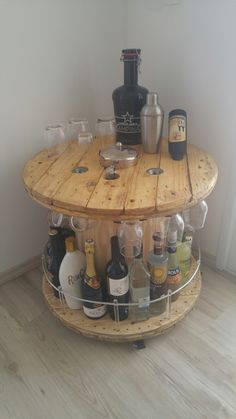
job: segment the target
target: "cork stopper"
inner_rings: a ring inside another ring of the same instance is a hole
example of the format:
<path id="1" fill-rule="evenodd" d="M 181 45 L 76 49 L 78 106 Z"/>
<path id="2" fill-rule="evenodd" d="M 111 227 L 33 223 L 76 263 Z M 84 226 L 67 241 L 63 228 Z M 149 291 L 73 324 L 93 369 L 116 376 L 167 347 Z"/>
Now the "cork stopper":
<path id="1" fill-rule="evenodd" d="M 74 252 L 76 249 L 76 244 L 75 237 L 71 236 L 70 236 L 65 239 L 65 243 L 66 251 L 70 253 L 70 252 Z"/>

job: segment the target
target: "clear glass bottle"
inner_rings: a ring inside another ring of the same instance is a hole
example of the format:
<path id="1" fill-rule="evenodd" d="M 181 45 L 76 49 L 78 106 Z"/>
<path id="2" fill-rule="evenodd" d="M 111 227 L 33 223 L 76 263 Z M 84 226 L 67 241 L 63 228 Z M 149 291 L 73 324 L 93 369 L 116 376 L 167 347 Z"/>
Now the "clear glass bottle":
<path id="1" fill-rule="evenodd" d="M 81 287 L 83 299 L 95 301 L 93 302 L 83 302 L 83 309 L 86 316 L 92 319 L 98 319 L 104 316 L 107 312 L 107 308 L 105 304 L 101 304 L 104 302 L 105 298 L 101 281 L 96 272 L 94 260 L 95 246 L 93 239 L 87 239 L 85 242 L 85 248 L 86 260 L 87 264 L 86 269 L 82 277 Z"/>
<path id="2" fill-rule="evenodd" d="M 130 269 L 130 299 L 132 303 L 137 303 L 139 304 L 131 307 L 131 314 L 132 322 L 136 322 L 140 321 L 147 320 L 149 316 L 150 289 L 150 275 L 143 263 L 143 256 L 141 250 L 140 255 L 136 256 Z"/>
<path id="3" fill-rule="evenodd" d="M 157 232 L 153 234 L 154 247 L 153 245 L 153 251 L 149 252 L 147 261 L 148 267 L 150 274 L 150 299 L 153 300 L 159 298 L 167 293 L 167 282 L 168 262 L 168 258 L 166 253 L 164 249 L 164 238 L 162 233 Z M 150 312 L 153 314 L 160 314 L 164 312 L 166 308 L 167 299 L 165 298 L 161 300 L 150 304 Z"/>
<path id="4" fill-rule="evenodd" d="M 146 102 L 147 89 L 138 85 L 138 70 L 141 59 L 140 60 L 141 49 L 123 49 L 121 59 L 124 63 L 124 84 L 114 90 L 112 96 L 114 108 L 114 112 L 116 121 L 116 140 L 125 144 L 129 144 L 129 145 L 141 143 L 140 113 L 142 108 Z"/>
<path id="5" fill-rule="evenodd" d="M 177 290 L 181 285 L 182 280 L 177 254 L 177 231 L 170 231 L 168 234 L 167 242 L 168 264 L 168 274 L 167 278 L 168 288 L 169 289 L 173 292 Z M 174 301 L 178 298 L 179 294 L 177 291 L 172 297 L 171 300 Z"/>

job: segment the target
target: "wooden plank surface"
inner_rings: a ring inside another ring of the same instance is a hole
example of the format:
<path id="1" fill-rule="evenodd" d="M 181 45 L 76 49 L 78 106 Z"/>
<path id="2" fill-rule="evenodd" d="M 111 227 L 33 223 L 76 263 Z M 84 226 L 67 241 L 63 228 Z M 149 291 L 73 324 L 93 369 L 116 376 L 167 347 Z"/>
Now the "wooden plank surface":
<path id="1" fill-rule="evenodd" d="M 156 209 L 156 198 L 159 176 L 147 174 L 147 170 L 151 168 L 160 168 L 160 154 L 145 154 L 143 153 L 142 157 L 139 161 L 137 167 L 132 176 L 127 195 L 125 203 L 125 213 L 128 215 L 146 215 L 155 213 Z"/>
<path id="2" fill-rule="evenodd" d="M 156 206 L 159 213 L 166 213 L 171 212 L 176 209 L 184 208 L 190 202 L 191 198 L 191 193 L 188 170 L 186 158 L 185 156 L 182 161 L 176 161 L 170 158 L 168 151 L 168 144 L 167 140 L 162 140 L 160 168 L 164 171 L 159 177 L 158 187 L 156 199 Z"/>
<path id="3" fill-rule="evenodd" d="M 46 307 L 41 291 L 41 271 L 35 270 L 0 287 L 0 360 L 1 390 L 0 419 L 118 419 L 122 418 L 137 419 L 236 419 L 236 399 L 235 395 L 236 381 L 236 334 L 235 325 L 236 307 L 235 303 L 236 285 L 203 265 L 203 284 L 201 294 L 193 310 L 168 333 L 145 341 L 146 346 L 145 350 L 137 350 L 129 343 L 117 344 L 88 339 L 65 328 Z"/>
<path id="4" fill-rule="evenodd" d="M 195 205 L 198 201 L 203 199 L 209 195 L 213 189 L 215 185 L 217 179 L 218 171 L 216 164 L 213 158 L 209 154 L 198 148 L 190 144 L 189 143 L 188 148 L 187 157 L 190 180 L 192 195 L 191 201 L 191 205 Z"/>
<path id="5" fill-rule="evenodd" d="M 60 154 L 51 157 L 44 151 L 38 154 L 26 164 L 23 173 L 23 178 L 26 190 L 38 202 L 47 207 L 67 215 L 88 216 L 99 219 L 109 218 L 114 220 L 146 218 L 154 217 L 158 215 L 169 215 L 193 205 L 210 194 L 217 180 L 217 167 L 212 157 L 202 150 L 188 143 L 188 152 L 187 157 L 180 161 L 174 161 L 169 157 L 167 140 L 162 140 L 160 154 L 150 155 L 143 153 L 140 146 L 139 160 L 136 166 L 130 168 L 116 170 L 120 178 L 113 180 L 106 180 L 104 176 L 104 169 L 99 162 L 99 150 L 107 146 L 109 142 L 101 137 L 95 139 L 92 145 L 85 150 L 75 142 L 62 145 Z M 164 172 L 158 176 L 150 176 L 145 171 L 151 167 L 160 167 Z M 76 165 L 87 166 L 89 170 L 82 174 L 75 174 L 71 172 Z"/>
<path id="6" fill-rule="evenodd" d="M 36 154 L 33 158 L 26 163 L 23 170 L 22 177 L 26 188 L 30 193 L 33 187 L 40 179 L 46 172 L 50 167 L 59 157 L 66 149 L 69 143 L 65 143 L 58 146 L 53 150 L 49 151 L 45 149 Z"/>
<path id="7" fill-rule="evenodd" d="M 43 202 L 47 203 L 51 203 L 54 196 L 56 192 L 66 181 L 71 176 L 73 168 L 79 163 L 82 157 L 86 151 L 84 148 L 80 147 L 77 141 L 73 141 L 68 144 L 66 151 L 59 156 L 40 179 L 32 188 L 32 193 L 35 197 Z"/>
<path id="8" fill-rule="evenodd" d="M 79 166 L 87 167 L 88 171 L 80 174 L 74 173 L 70 170 L 70 174 L 66 180 L 64 177 L 64 181 L 53 196 L 53 205 L 68 209 L 73 211 L 74 210 L 85 212 L 91 195 L 99 181 L 100 178 L 104 170 L 99 161 L 99 150 L 104 147 L 104 145 L 108 146 L 107 141 L 99 141 L 95 139 L 92 145 L 88 148 L 79 162 Z"/>

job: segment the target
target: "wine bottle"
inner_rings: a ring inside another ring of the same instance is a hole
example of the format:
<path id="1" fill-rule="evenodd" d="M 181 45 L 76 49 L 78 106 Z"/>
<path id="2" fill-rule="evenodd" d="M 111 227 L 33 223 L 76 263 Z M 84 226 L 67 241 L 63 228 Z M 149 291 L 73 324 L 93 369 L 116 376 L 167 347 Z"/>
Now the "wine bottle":
<path id="1" fill-rule="evenodd" d="M 176 230 L 174 231 L 170 231 L 168 234 L 167 246 L 168 260 L 168 274 L 167 278 L 168 288 L 173 292 L 177 290 L 181 285 L 182 278 L 179 266 L 179 264 L 177 256 L 177 232 Z M 173 296 L 172 294 L 171 300 L 174 301 L 178 298 L 179 294 L 177 291 Z"/>
<path id="2" fill-rule="evenodd" d="M 136 322 L 141 321 L 148 319 L 149 315 L 150 291 L 150 276 L 143 263 L 143 259 L 142 250 L 141 250 L 140 254 L 136 256 L 130 270 L 130 298 L 132 303 L 137 303 L 137 305 L 131 306 L 131 312 L 132 322 Z"/>
<path id="3" fill-rule="evenodd" d="M 121 257 L 120 252 L 118 238 L 117 236 L 111 236 L 111 248 L 112 256 L 111 261 L 109 261 L 107 265 L 106 270 L 108 289 L 108 297 L 110 302 L 114 302 L 115 299 L 120 303 L 129 303 L 129 286 L 128 267 L 123 257 Z M 128 306 L 118 306 L 119 316 L 119 320 L 125 320 L 128 316 Z M 109 306 L 109 310 L 111 318 L 115 320 L 114 310 L 114 306 Z"/>
<path id="4" fill-rule="evenodd" d="M 92 319 L 98 319 L 102 317 L 106 314 L 107 310 L 106 306 L 104 303 L 105 297 L 103 294 L 101 281 L 96 272 L 94 260 L 95 247 L 93 239 L 87 239 L 85 242 L 85 250 L 87 266 L 85 271 L 82 275 L 82 280 L 81 285 L 82 295 L 83 299 L 87 300 L 91 300 L 93 302 L 83 302 L 83 310 L 86 316 Z"/>
<path id="5" fill-rule="evenodd" d="M 175 109 L 169 113 L 169 125 L 168 144 L 169 152 L 171 156 L 174 160 L 182 160 L 186 153 L 187 147 L 187 115 L 185 110 L 179 109 Z"/>
<path id="6" fill-rule="evenodd" d="M 121 59 L 124 63 L 124 84 L 114 90 L 112 95 L 116 125 L 116 140 L 126 145 L 132 145 L 141 143 L 140 111 L 146 102 L 147 89 L 138 85 L 138 69 L 141 61 L 140 57 L 141 49 L 123 49 Z"/>
<path id="7" fill-rule="evenodd" d="M 59 278 L 62 290 L 64 294 L 67 305 L 72 309 L 82 309 L 82 302 L 76 298 L 82 298 L 81 291 L 81 284 L 80 271 L 85 269 L 86 263 L 86 259 L 84 254 L 80 250 L 76 249 L 76 240 L 73 236 L 71 237 L 67 237 L 65 241 L 66 253 L 61 263 L 59 273 Z"/>
<path id="8" fill-rule="evenodd" d="M 164 238 L 160 231 L 153 234 L 153 243 L 154 241 L 153 251 L 148 252 L 148 267 L 151 276 L 150 281 L 150 299 L 153 300 L 160 298 L 162 296 L 167 294 L 167 272 L 168 258 L 166 253 L 164 250 Z M 167 300 L 168 299 L 164 298 L 163 299 L 154 303 L 150 304 L 150 312 L 153 314 L 160 314 L 164 312 L 166 308 Z"/>

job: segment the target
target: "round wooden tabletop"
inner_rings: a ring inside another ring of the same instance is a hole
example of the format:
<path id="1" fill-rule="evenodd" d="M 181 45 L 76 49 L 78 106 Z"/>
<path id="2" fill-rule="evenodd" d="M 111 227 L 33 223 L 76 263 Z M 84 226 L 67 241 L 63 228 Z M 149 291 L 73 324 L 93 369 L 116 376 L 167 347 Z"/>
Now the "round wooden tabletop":
<path id="1" fill-rule="evenodd" d="M 44 150 L 35 155 L 25 166 L 23 172 L 23 179 L 25 188 L 32 198 L 44 206 L 55 211 L 68 215 L 72 215 L 97 219 L 106 219 L 119 220 L 148 218 L 159 215 L 170 215 L 192 206 L 209 195 L 216 184 L 217 176 L 217 167 L 213 158 L 206 152 L 195 146 L 188 144 L 187 154 L 182 161 L 175 161 L 170 158 L 167 141 L 162 139 L 159 154 L 145 154 L 140 146 L 135 146 L 139 151 L 139 157 L 137 165 L 129 168 L 117 170 L 119 177 L 113 180 L 106 180 L 104 170 L 99 161 L 99 150 L 111 144 L 111 139 L 102 138 L 95 138 L 90 146 L 80 145 L 75 141 L 65 143 L 48 150 Z M 163 172 L 159 175 L 151 175 L 146 172 L 151 168 L 161 168 Z M 73 170 L 78 167 L 87 167 L 87 172 L 77 173 Z"/>

